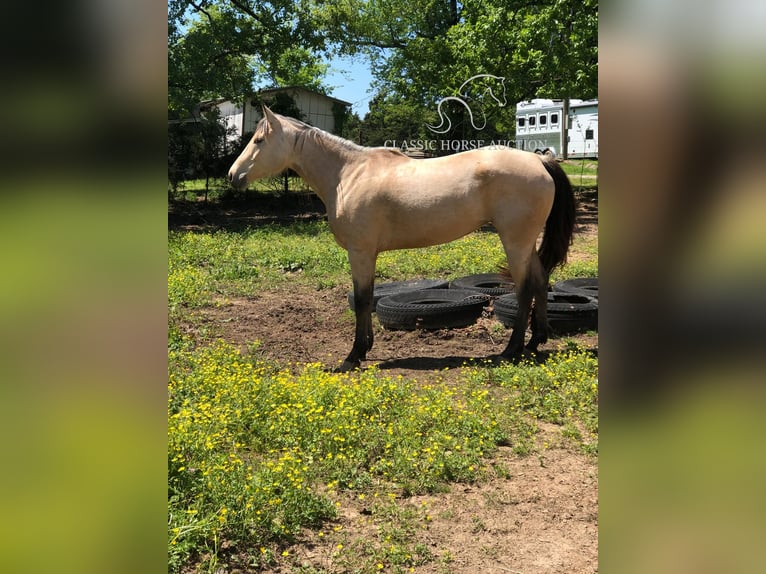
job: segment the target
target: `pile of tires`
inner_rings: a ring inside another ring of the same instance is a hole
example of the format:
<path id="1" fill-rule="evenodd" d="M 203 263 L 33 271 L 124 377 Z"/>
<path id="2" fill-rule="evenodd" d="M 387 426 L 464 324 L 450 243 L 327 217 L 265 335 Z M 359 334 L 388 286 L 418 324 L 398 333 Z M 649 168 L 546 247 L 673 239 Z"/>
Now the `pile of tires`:
<path id="1" fill-rule="evenodd" d="M 444 289 L 448 287 L 449 283 L 443 280 L 429 279 L 423 279 L 419 280 L 397 281 L 378 284 L 374 285 L 373 302 L 373 312 L 376 311 L 377 305 L 381 298 L 402 293 L 431 289 Z M 347 297 L 350 308 L 354 310 L 354 294 L 352 290 Z"/>
<path id="2" fill-rule="evenodd" d="M 493 306 L 496 318 L 507 327 L 512 326 L 518 313 L 518 303 L 515 293 L 515 285 L 505 276 L 498 273 L 484 273 L 459 278 L 449 283 L 443 280 L 429 279 L 381 283 L 374 287 L 374 309 L 383 328 L 394 330 L 437 329 L 466 327 L 476 322 L 485 310 Z M 553 333 L 563 334 L 597 329 L 598 315 L 598 278 L 578 278 L 556 282 L 548 295 L 548 322 Z M 347 295 L 350 308 L 354 309 L 354 297 L 352 292 Z"/>
<path id="3" fill-rule="evenodd" d="M 589 277 L 587 278 L 577 278 L 559 281 L 553 284 L 553 291 L 555 292 L 570 293 L 582 295 L 598 300 L 598 278 L 594 277 Z"/>
<path id="4" fill-rule="evenodd" d="M 395 330 L 434 329 L 466 327 L 476 322 L 490 301 L 489 296 L 473 291 L 458 289 L 429 289 L 402 293 L 381 298 L 377 306 L 377 318 L 385 328 Z"/>
<path id="5" fill-rule="evenodd" d="M 548 293 L 547 310 L 548 321 L 551 331 L 556 334 L 565 334 L 598 329 L 598 307 L 597 300 L 582 294 L 552 291 Z M 510 294 L 496 299 L 494 303 L 494 313 L 496 318 L 507 327 L 512 326 L 518 314 L 518 301 L 515 294 Z"/>
<path id="6" fill-rule="evenodd" d="M 507 276 L 497 273 L 485 273 L 466 276 L 453 280 L 450 284 L 451 288 L 465 289 L 479 292 L 493 297 L 497 297 L 509 294 L 515 291 L 515 285 Z"/>

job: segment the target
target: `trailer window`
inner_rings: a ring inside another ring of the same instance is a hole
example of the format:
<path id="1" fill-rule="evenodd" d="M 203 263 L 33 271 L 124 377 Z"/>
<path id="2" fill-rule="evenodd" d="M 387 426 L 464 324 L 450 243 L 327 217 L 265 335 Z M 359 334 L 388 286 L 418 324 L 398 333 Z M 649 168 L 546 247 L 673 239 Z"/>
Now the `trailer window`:
<path id="1" fill-rule="evenodd" d="M 586 129 L 585 135 L 585 139 L 587 140 L 591 140 L 594 139 L 594 133 L 593 129 Z"/>
<path id="2" fill-rule="evenodd" d="M 535 116 L 530 116 L 529 119 L 529 126 L 535 126 L 536 124 L 536 120 Z"/>
<path id="3" fill-rule="evenodd" d="M 525 127 L 526 122 L 526 118 L 522 117 L 521 117 L 519 118 L 518 119 L 518 127 Z"/>
<path id="4" fill-rule="evenodd" d="M 539 124 L 542 126 L 547 124 L 547 115 L 541 114 L 539 117 Z"/>
<path id="5" fill-rule="evenodd" d="M 551 121 L 551 124 L 554 125 L 558 123 L 558 113 L 552 113 L 550 117 Z"/>

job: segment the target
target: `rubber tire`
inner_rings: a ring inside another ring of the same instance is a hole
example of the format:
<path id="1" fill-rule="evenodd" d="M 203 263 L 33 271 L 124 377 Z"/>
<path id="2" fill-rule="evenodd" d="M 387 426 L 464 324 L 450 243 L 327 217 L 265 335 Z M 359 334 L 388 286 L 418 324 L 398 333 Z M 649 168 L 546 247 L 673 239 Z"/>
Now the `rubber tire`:
<path id="1" fill-rule="evenodd" d="M 471 325 L 480 317 L 484 308 L 491 301 L 488 296 L 474 291 L 455 289 L 429 289 L 398 294 L 382 298 L 378 303 L 377 310 L 378 321 L 387 329 L 400 330 L 457 328 Z"/>
<path id="2" fill-rule="evenodd" d="M 466 289 L 483 293 L 492 297 L 497 297 L 511 293 L 515 291 L 515 284 L 502 274 L 496 273 L 482 273 L 463 277 L 453 280 L 450 285 L 450 288 Z"/>
<path id="3" fill-rule="evenodd" d="M 598 303 L 594 298 L 574 293 L 554 292 L 548 292 L 547 305 L 548 321 L 551 331 L 556 334 L 563 334 L 591 330 L 597 330 L 598 324 Z M 497 319 L 507 327 L 512 326 L 518 314 L 518 301 L 515 294 L 510 294 L 499 298 L 494 301 L 494 312 Z"/>
<path id="4" fill-rule="evenodd" d="M 599 286 L 597 277 L 590 277 L 588 278 L 577 278 L 559 281 L 553 284 L 553 291 L 558 292 L 580 294 L 598 300 L 598 292 Z"/>
<path id="5" fill-rule="evenodd" d="M 373 301 L 373 312 L 375 312 L 378 303 L 381 298 L 392 295 L 418 290 L 442 288 L 447 288 L 448 282 L 443 280 L 423 279 L 418 280 L 396 281 L 377 284 L 374 286 Z M 347 297 L 350 309 L 354 311 L 354 294 L 352 290 Z"/>

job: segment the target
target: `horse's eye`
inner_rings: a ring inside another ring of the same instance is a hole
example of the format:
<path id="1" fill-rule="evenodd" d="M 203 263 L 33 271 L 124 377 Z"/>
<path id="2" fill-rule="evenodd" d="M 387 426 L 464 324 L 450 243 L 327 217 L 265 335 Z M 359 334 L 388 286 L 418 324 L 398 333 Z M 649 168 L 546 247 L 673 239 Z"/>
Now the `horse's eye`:
<path id="1" fill-rule="evenodd" d="M 264 140 L 264 138 L 262 137 L 258 138 L 254 138 L 253 140 L 253 143 L 257 144 L 261 144 Z"/>

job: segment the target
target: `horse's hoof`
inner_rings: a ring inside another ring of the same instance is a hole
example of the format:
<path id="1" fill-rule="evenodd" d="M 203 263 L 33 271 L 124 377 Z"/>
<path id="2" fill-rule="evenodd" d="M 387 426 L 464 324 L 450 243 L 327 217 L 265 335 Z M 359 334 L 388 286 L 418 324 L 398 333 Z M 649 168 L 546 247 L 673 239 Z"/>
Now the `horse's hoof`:
<path id="1" fill-rule="evenodd" d="M 499 356 L 501 361 L 508 362 L 515 365 L 520 363 L 526 358 L 532 357 L 532 353 L 527 349 L 523 347 L 516 350 L 509 352 L 505 351 Z"/>
<path id="2" fill-rule="evenodd" d="M 525 351 L 531 352 L 532 353 L 536 353 L 539 345 L 539 342 L 532 342 L 530 341 L 525 347 Z"/>
<path id="3" fill-rule="evenodd" d="M 352 361 L 345 360 L 339 367 L 334 370 L 335 373 L 343 373 L 352 371 L 360 368 L 361 364 L 359 360 L 351 362 Z"/>
<path id="4" fill-rule="evenodd" d="M 523 352 L 517 352 L 517 353 L 510 355 L 503 354 L 499 355 L 499 359 L 501 363 L 509 363 L 515 365 L 519 364 L 523 359 Z"/>
<path id="5" fill-rule="evenodd" d="M 525 347 L 529 351 L 536 353 L 539 345 L 547 343 L 548 339 L 546 335 L 537 336 L 533 335 Z"/>
<path id="6" fill-rule="evenodd" d="M 523 352 L 524 348 L 523 346 L 523 342 L 507 346 L 499 356 L 505 360 L 511 360 L 515 357 L 520 356 Z"/>

